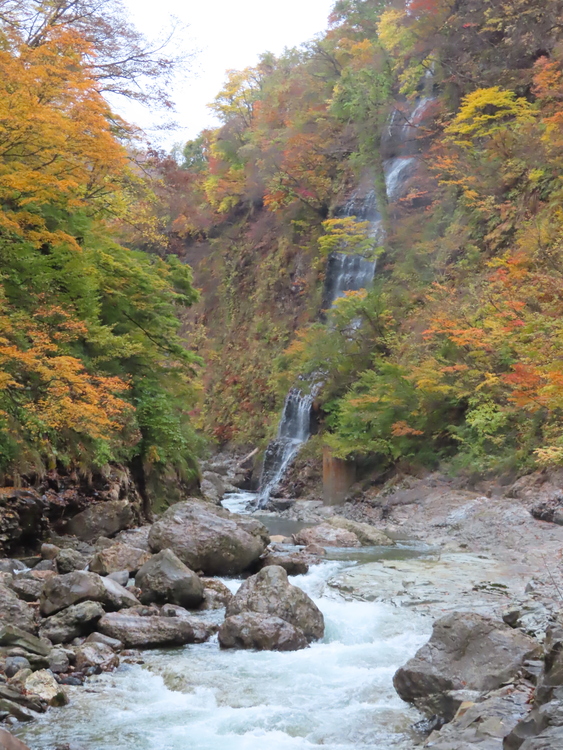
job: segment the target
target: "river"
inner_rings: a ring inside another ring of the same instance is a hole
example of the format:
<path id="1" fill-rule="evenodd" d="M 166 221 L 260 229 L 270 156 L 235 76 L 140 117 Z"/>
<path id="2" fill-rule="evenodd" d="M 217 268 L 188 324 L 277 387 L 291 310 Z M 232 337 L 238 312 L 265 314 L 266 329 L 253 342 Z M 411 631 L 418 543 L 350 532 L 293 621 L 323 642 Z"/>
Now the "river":
<path id="1" fill-rule="evenodd" d="M 346 600 L 326 582 L 339 571 L 365 561 L 366 550 L 334 550 L 334 558 L 312 567 L 308 574 L 289 579 L 313 598 L 325 616 L 326 632 L 323 640 L 302 651 L 286 653 L 220 650 L 215 636 L 210 642 L 177 649 L 142 652 L 143 664 L 123 664 L 116 672 L 91 678 L 84 688 L 70 688 L 71 704 L 63 709 L 54 709 L 17 733 L 35 750 L 53 750 L 57 746 L 68 742 L 73 750 L 263 750 L 300 750 L 322 746 L 324 750 L 406 750 L 413 747 L 412 723 L 421 717 L 400 700 L 391 685 L 394 672 L 427 640 L 431 627 L 431 620 L 388 604 Z M 241 508 L 246 498 L 240 495 L 230 501 Z M 242 581 L 226 580 L 234 592 Z M 408 557 L 417 552 L 405 546 L 403 554 Z"/>

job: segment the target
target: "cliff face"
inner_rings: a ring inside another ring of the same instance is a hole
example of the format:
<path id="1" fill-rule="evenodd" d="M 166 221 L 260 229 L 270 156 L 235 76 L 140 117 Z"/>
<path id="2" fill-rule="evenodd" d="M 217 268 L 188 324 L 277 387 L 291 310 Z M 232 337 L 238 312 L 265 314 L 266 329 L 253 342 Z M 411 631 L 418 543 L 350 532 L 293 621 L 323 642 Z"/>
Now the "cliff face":
<path id="1" fill-rule="evenodd" d="M 177 235 L 194 267 L 203 298 L 189 330 L 208 363 L 202 424 L 218 442 L 258 443 L 271 435 L 289 387 L 318 372 L 323 385 L 314 402 L 322 439 L 338 457 L 364 456 L 384 467 L 400 461 L 433 465 L 447 458 L 456 470 L 495 471 L 560 462 L 563 452 L 559 414 L 562 402 L 559 327 L 562 271 L 558 252 L 560 231 L 558 166 L 563 156 L 561 103 L 560 2 L 506 2 L 493 11 L 483 0 L 383 4 L 369 2 L 337 3 L 326 37 L 277 59 L 266 55 L 256 68 L 234 74 L 214 104 L 225 125 L 186 147 L 183 171 L 191 177 L 190 199 L 175 215 Z M 332 309 L 331 277 L 344 254 L 378 261 L 373 287 L 366 293 L 353 285 Z"/>

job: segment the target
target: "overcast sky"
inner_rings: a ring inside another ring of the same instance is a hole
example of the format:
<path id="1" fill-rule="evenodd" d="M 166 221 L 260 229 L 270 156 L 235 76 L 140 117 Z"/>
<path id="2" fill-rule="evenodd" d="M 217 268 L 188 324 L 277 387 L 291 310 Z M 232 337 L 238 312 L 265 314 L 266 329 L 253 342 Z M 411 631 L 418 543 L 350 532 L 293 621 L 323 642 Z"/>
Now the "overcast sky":
<path id="1" fill-rule="evenodd" d="M 241 69 L 256 63 L 260 53 L 267 51 L 281 53 L 284 48 L 299 45 L 325 29 L 334 0 L 191 0 L 124 0 L 137 27 L 149 36 L 154 36 L 160 28 L 166 27 L 168 18 L 173 15 L 190 26 L 188 44 L 200 50 L 192 65 L 193 74 L 179 83 L 171 93 L 178 109 L 174 117 L 182 126 L 180 130 L 165 136 L 162 144 L 166 146 L 195 137 L 203 128 L 215 124 L 212 114 L 206 108 L 221 88 L 227 69 Z M 124 116 L 148 130 L 151 125 L 158 124 L 158 116 L 128 105 Z"/>

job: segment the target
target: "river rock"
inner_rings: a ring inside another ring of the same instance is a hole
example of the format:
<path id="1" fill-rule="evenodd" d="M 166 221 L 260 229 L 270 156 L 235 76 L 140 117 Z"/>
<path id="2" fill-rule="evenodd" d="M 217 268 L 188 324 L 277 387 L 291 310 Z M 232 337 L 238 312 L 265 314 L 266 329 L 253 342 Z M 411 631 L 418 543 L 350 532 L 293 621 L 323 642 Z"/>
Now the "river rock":
<path id="1" fill-rule="evenodd" d="M 98 630 L 104 634 L 121 641 L 126 648 L 169 646 L 179 646 L 196 642 L 196 637 L 191 622 L 180 617 L 146 616 L 118 612 L 105 615 L 98 623 Z"/>
<path id="2" fill-rule="evenodd" d="M 319 545 L 323 547 L 360 547 L 361 544 L 356 534 L 348 530 L 334 527 L 326 523 L 317 526 L 303 529 L 293 536 L 296 544 L 305 546 L 314 545 Z"/>
<path id="3" fill-rule="evenodd" d="M 98 503 L 90 506 L 85 510 L 72 518 L 67 525 L 67 533 L 75 536 L 82 541 L 92 541 L 97 539 L 101 536 L 111 537 L 132 524 L 134 518 L 133 509 L 126 500 L 115 500 Z"/>
<path id="4" fill-rule="evenodd" d="M 123 587 L 127 587 L 129 581 L 130 575 L 126 569 L 125 571 L 121 571 L 110 573 L 107 577 L 112 580 L 113 580 Z"/>
<path id="5" fill-rule="evenodd" d="M 202 643 L 206 641 L 219 630 L 219 625 L 215 622 L 210 622 L 205 620 L 200 617 L 195 616 L 182 607 L 172 604 L 164 604 L 161 609 L 160 614 L 165 617 L 177 617 L 189 622 L 193 629 L 194 633 L 194 643 Z"/>
<path id="6" fill-rule="evenodd" d="M 122 571 L 126 571 L 131 574 L 135 574 L 151 557 L 150 553 L 121 542 L 119 542 L 97 553 L 90 564 L 90 570 L 104 576 Z"/>
<path id="7" fill-rule="evenodd" d="M 105 601 L 107 597 L 107 590 L 101 577 L 94 573 L 83 571 L 75 571 L 70 573 L 57 576 L 50 579 L 45 584 L 41 598 L 40 606 L 42 614 L 46 616 L 52 615 L 61 610 L 83 601 Z"/>
<path id="8" fill-rule="evenodd" d="M 362 546 L 394 546 L 395 542 L 386 535 L 385 533 L 366 523 L 356 522 L 340 516 L 333 516 L 327 519 L 326 523 L 335 528 L 346 530 L 356 535 Z"/>
<path id="9" fill-rule="evenodd" d="M 14 559 L 6 558 L 2 558 L 0 561 L 0 572 L 9 573 L 13 575 L 18 572 L 25 571 L 26 567 L 21 561 Z"/>
<path id="10" fill-rule="evenodd" d="M 243 571 L 259 558 L 269 541 L 265 527 L 254 519 L 245 519 L 217 508 L 213 508 L 200 502 L 189 501 L 179 503 L 169 508 L 153 526 L 149 535 L 149 543 L 153 551 L 157 552 L 169 548 L 191 569 L 209 575 L 233 575 Z"/>
<path id="11" fill-rule="evenodd" d="M 226 607 L 233 597 L 232 593 L 224 583 L 216 579 L 210 578 L 202 578 L 201 581 L 204 587 L 204 599 L 199 608 L 201 610 L 214 610 Z"/>
<path id="12" fill-rule="evenodd" d="M 67 673 L 70 666 L 70 660 L 66 650 L 62 648 L 54 648 L 49 657 L 49 670 L 55 674 Z"/>
<path id="13" fill-rule="evenodd" d="M 307 573 L 309 569 L 309 562 L 310 558 L 301 551 L 297 552 L 288 552 L 270 551 L 267 555 L 263 556 L 260 562 L 260 567 L 263 568 L 269 566 L 276 565 L 285 569 L 288 575 L 294 576 L 299 575 L 303 575 Z"/>
<path id="14" fill-rule="evenodd" d="M 111 648 L 115 651 L 120 651 L 123 647 L 123 643 L 119 640 L 103 634 L 98 632 L 94 632 L 89 635 L 86 639 L 85 643 L 101 643 Z"/>
<path id="15" fill-rule="evenodd" d="M 303 632 L 308 641 L 322 638 L 324 634 L 324 619 L 321 612 L 309 596 L 299 588 L 290 584 L 288 580 L 286 571 L 280 566 L 267 566 L 244 582 L 227 607 L 226 616 L 230 617 L 247 612 L 251 612 L 279 617 L 288 622 Z"/>
<path id="16" fill-rule="evenodd" d="M 119 659 L 112 648 L 106 644 L 98 642 L 88 642 L 77 648 L 75 653 L 76 657 L 75 667 L 79 671 L 83 671 L 89 667 L 98 667 L 103 671 L 111 671 L 119 665 Z"/>
<path id="17" fill-rule="evenodd" d="M 114 541 L 126 544 L 149 553 L 151 551 L 148 540 L 151 527 L 149 524 L 141 527 L 126 530 L 122 531 L 114 537 Z"/>
<path id="18" fill-rule="evenodd" d="M 68 697 L 62 686 L 59 685 L 50 671 L 46 670 L 39 670 L 28 677 L 25 681 L 25 688 L 27 692 L 35 695 L 45 701 L 51 706 L 56 707 L 68 704 Z"/>
<path id="19" fill-rule="evenodd" d="M 6 625 L 14 625 L 15 627 L 28 632 L 36 632 L 35 614 L 34 610 L 26 603 L 20 600 L 14 591 L 5 586 L 0 585 L 0 627 Z"/>
<path id="20" fill-rule="evenodd" d="M 75 638 L 86 634 L 94 629 L 96 623 L 104 614 L 104 610 L 100 602 L 84 601 L 60 611 L 43 621 L 41 629 L 41 634 L 55 644 L 68 643 Z"/>
<path id="21" fill-rule="evenodd" d="M 139 570 L 135 579 L 136 586 L 141 589 L 142 593 L 140 598 L 142 603 L 171 603 L 187 608 L 197 607 L 204 599 L 204 587 L 199 577 L 191 570 L 169 549 L 165 549 L 150 558 Z"/>
<path id="22" fill-rule="evenodd" d="M 103 577 L 102 580 L 106 593 L 103 601 L 106 607 L 112 610 L 118 610 L 138 606 L 140 603 L 133 593 L 126 588 L 122 586 L 116 581 L 108 577 Z"/>
<path id="23" fill-rule="evenodd" d="M 5 661 L 4 666 L 4 673 L 7 678 L 12 678 L 16 673 L 22 669 L 31 669 L 31 665 L 27 658 L 20 656 L 8 656 Z"/>
<path id="24" fill-rule="evenodd" d="M 61 550 L 59 546 L 49 543 L 43 543 L 41 546 L 41 555 L 43 559 L 51 560 L 55 559 Z"/>
<path id="25" fill-rule="evenodd" d="M 55 559 L 57 570 L 60 574 L 64 574 L 72 572 L 76 570 L 84 570 L 88 564 L 88 559 L 76 550 L 68 548 L 70 549 L 63 549 L 60 551 Z"/>
<path id="26" fill-rule="evenodd" d="M 30 571 L 15 576 L 10 583 L 10 587 L 17 595 L 21 599 L 28 602 L 34 602 L 39 600 L 46 578 L 42 578 L 35 575 L 30 575 L 35 571 Z M 50 571 L 40 571 L 43 573 L 49 573 L 49 578 L 57 574 Z"/>
<path id="27" fill-rule="evenodd" d="M 9 647 L 17 647 L 22 648 L 26 651 L 44 657 L 48 656 L 52 648 L 51 644 L 13 625 L 5 624 L 7 625 L 0 625 L 0 646 Z"/>
<path id="28" fill-rule="evenodd" d="M 275 616 L 264 615 L 253 612 L 245 612 L 245 613 L 228 617 L 224 622 L 219 630 L 218 638 L 222 648 L 230 648 L 285 651 L 294 651 L 308 647 L 308 641 L 303 632 L 287 621 Z"/>
<path id="29" fill-rule="evenodd" d="M 432 635 L 430 639 L 407 664 L 396 672 L 393 681 L 396 691 L 403 700 L 413 703 L 426 712 L 443 714 L 448 712 L 449 701 L 442 699 L 449 691 L 464 689 L 486 692 L 496 689 L 514 677 L 526 659 L 532 659 L 540 653 L 539 644 L 531 638 L 503 623 L 475 613 L 453 612 L 434 623 Z"/>
<path id="30" fill-rule="evenodd" d="M 3 750 L 31 750 L 28 746 L 12 735 L 7 731 L 3 729 L 0 729 L 0 748 Z"/>

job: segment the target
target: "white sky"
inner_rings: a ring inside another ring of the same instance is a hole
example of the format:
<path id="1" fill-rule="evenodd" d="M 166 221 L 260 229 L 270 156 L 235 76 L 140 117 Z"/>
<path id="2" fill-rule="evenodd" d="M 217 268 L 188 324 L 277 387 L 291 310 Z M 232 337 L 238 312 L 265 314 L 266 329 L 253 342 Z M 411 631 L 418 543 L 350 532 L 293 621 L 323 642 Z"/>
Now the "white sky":
<path id="1" fill-rule="evenodd" d="M 226 70 L 243 68 L 256 64 L 260 53 L 268 51 L 278 54 L 285 48 L 299 45 L 325 29 L 334 0 L 217 0 L 131 0 L 123 0 L 131 12 L 131 18 L 139 30 L 154 37 L 162 27 L 166 28 L 170 15 L 177 17 L 182 23 L 189 24 L 189 46 L 200 50 L 192 65 L 192 76 L 178 82 L 171 94 L 177 110 L 173 117 L 181 125 L 180 129 L 159 138 L 164 147 L 195 137 L 202 129 L 215 123 L 212 113 L 206 108 L 222 87 Z M 158 139 L 151 130 L 151 126 L 158 125 L 159 116 L 128 104 L 122 112 L 124 116 L 147 130 L 153 141 Z"/>

